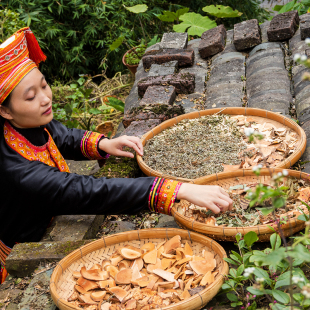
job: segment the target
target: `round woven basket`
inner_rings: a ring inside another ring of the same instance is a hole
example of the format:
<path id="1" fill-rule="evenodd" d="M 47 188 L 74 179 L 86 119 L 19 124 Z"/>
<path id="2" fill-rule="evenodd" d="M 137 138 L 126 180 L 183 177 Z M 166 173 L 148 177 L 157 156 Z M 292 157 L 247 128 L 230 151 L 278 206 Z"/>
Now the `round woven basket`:
<path id="1" fill-rule="evenodd" d="M 183 199 L 179 204 L 175 204 L 171 212 L 175 219 L 175 220 L 180 227 L 201 233 L 217 240 L 224 241 L 236 241 L 235 237 L 237 233 L 241 233 L 243 235 L 250 231 L 256 232 L 260 241 L 269 241 L 271 235 L 278 230 L 276 223 L 271 223 L 253 226 L 243 227 L 229 227 L 208 225 L 191 219 L 177 212 L 177 207 L 181 205 L 189 205 L 190 203 Z M 230 172 L 220 173 L 197 179 L 192 183 L 204 185 L 216 185 L 220 186 L 226 190 L 235 185 L 242 184 L 257 184 L 258 181 L 264 184 L 271 184 L 271 179 L 269 169 L 261 169 L 259 178 L 251 170 L 241 169 L 234 172 Z M 297 216 L 288 220 L 286 224 L 282 224 L 282 228 L 286 237 L 290 236 L 299 231 L 305 228 L 305 222 L 297 219 Z M 291 170 L 286 170 L 289 172 L 289 176 L 299 179 L 309 179 L 308 175 L 299 171 Z M 277 173 L 283 171 L 283 169 L 275 168 L 270 170 L 273 173 Z M 273 231 L 270 227 L 274 229 Z"/>
<path id="2" fill-rule="evenodd" d="M 162 309 L 173 310 L 190 309 L 200 309 L 210 301 L 217 293 L 221 287 L 224 281 L 224 277 L 228 274 L 228 265 L 224 260 L 227 255 L 223 248 L 215 241 L 205 236 L 182 229 L 155 228 L 153 229 L 130 231 L 109 236 L 90 243 L 74 251 L 59 262 L 53 272 L 50 283 L 50 289 L 51 295 L 57 307 L 62 310 L 80 309 L 67 302 L 68 297 L 73 293 L 75 281 L 71 272 L 78 271 L 84 265 L 88 270 L 96 263 L 101 264 L 103 260 L 107 258 L 118 248 L 129 244 L 136 247 L 140 247 L 144 244 L 150 242 L 157 244 L 176 235 L 180 235 L 183 242 L 188 241 L 195 255 L 201 254 L 203 249 L 213 252 L 217 263 L 218 272 L 214 282 L 199 293 L 181 302 L 164 307 Z"/>
<path id="3" fill-rule="evenodd" d="M 199 118 L 203 116 L 210 115 L 217 113 L 219 114 L 238 115 L 255 116 L 265 118 L 267 122 L 271 120 L 279 123 L 279 125 L 286 126 L 295 131 L 299 137 L 299 141 L 296 150 L 286 159 L 278 164 L 276 168 L 289 168 L 296 162 L 297 162 L 304 152 L 306 147 L 306 136 L 304 130 L 294 121 L 280 114 L 261 109 L 251 108 L 223 108 L 225 109 L 215 108 L 186 114 L 167 120 L 154 128 L 141 137 L 143 147 L 147 141 L 164 130 L 177 124 L 182 120 L 189 119 Z M 195 180 L 193 179 L 183 178 L 165 174 L 159 171 L 154 170 L 146 164 L 141 156 L 137 154 L 137 161 L 140 168 L 147 176 L 153 176 L 167 178 L 177 180 L 183 182 L 189 182 Z"/>

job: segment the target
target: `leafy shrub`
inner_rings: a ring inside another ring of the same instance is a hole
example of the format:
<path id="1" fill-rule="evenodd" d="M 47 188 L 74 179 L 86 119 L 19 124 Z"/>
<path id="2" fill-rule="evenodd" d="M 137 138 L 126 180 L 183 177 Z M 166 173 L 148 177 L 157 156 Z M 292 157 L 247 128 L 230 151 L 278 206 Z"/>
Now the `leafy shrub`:
<path id="1" fill-rule="evenodd" d="M 109 76 L 113 76 L 115 72 L 123 71 L 125 69 L 121 62 L 121 58 L 128 48 L 123 44 L 112 52 L 109 51 L 109 46 L 118 38 L 122 36 L 130 47 L 140 44 L 143 37 L 141 25 L 135 14 L 127 10 L 124 6 L 129 7 L 139 4 L 148 4 L 149 9 L 140 15 L 146 36 L 149 40 L 156 34 L 166 32 L 167 24 L 162 24 L 160 20 L 154 18 L 154 14 L 161 14 L 163 9 L 168 8 L 165 0 L 112 0 L 108 1 L 96 0 L 61 0 L 57 1 L 43 0 L 2 0 L 0 8 L 12 10 L 20 14 L 21 21 L 30 27 L 37 37 L 43 50 L 47 56 L 47 61 L 41 65 L 41 69 L 48 79 L 68 80 L 72 78 L 77 78 L 79 74 L 96 74 L 103 58 L 107 59 L 106 64 Z"/>
<path id="2" fill-rule="evenodd" d="M 20 20 L 19 14 L 8 9 L 3 9 L 5 10 L 0 10 L 0 44 L 4 42 L 7 39 L 14 33 L 21 28 L 25 27 L 25 23 L 24 22 Z"/>
<path id="3" fill-rule="evenodd" d="M 306 14 L 308 9 L 309 9 L 310 3 L 310 1 L 308 0 L 296 1 L 298 0 L 293 0 L 284 5 L 276 5 L 273 9 L 274 11 L 278 11 L 278 13 L 282 13 L 294 10 L 297 10 L 299 14 L 299 15 Z"/>

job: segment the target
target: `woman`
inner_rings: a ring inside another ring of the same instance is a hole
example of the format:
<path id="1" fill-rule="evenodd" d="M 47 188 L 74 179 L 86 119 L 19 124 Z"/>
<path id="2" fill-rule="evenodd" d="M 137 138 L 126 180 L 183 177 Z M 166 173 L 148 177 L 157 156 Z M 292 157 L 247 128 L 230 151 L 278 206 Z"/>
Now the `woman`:
<path id="1" fill-rule="evenodd" d="M 232 201 L 224 190 L 216 186 L 200 186 L 159 178 L 117 179 L 95 178 L 91 176 L 82 176 L 70 173 L 65 159 L 81 160 L 105 158 L 110 155 L 134 157 L 131 153 L 121 151 L 124 146 L 132 147 L 138 154 L 143 155 L 143 146 L 138 138 L 124 136 L 110 140 L 97 133 L 76 129 L 69 129 L 53 119 L 51 90 L 42 74 L 38 69 L 38 64 L 46 59 L 30 29 L 22 28 L 0 46 L 0 109 L 1 121 L 0 146 L 0 186 L 2 195 L 0 211 L 0 259 L 1 263 L 0 284 L 7 274 L 4 268 L 6 258 L 15 242 L 32 242 L 40 239 L 53 216 L 68 214 L 134 214 L 147 207 L 153 211 L 169 214 L 175 199 L 186 199 L 197 205 L 211 209 L 215 214 L 232 207 Z"/>

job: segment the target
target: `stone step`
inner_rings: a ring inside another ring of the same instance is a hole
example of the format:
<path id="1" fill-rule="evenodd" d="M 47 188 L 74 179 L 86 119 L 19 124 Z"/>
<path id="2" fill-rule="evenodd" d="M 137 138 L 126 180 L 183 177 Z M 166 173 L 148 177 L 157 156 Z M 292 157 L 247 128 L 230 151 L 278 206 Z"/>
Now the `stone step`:
<path id="1" fill-rule="evenodd" d="M 18 306 L 20 310 L 57 310 L 56 306 L 53 301 L 49 291 L 50 279 L 54 268 L 38 274 L 34 276 L 29 285 L 24 292 L 24 294 Z M 41 268 L 36 271 L 40 272 Z"/>
<path id="2" fill-rule="evenodd" d="M 234 44 L 237 51 L 242 51 L 253 47 L 262 43 L 260 32 L 260 27 L 259 27 L 257 19 L 250 19 L 252 20 L 247 20 L 240 23 L 235 24 L 234 27 Z"/>
<path id="3" fill-rule="evenodd" d="M 200 55 L 202 58 L 206 58 L 214 55 L 224 50 L 225 46 L 226 34 L 226 30 L 223 24 L 218 26 L 212 29 L 205 31 L 201 36 L 201 40 L 199 44 L 198 50 Z"/>
<path id="4" fill-rule="evenodd" d="M 148 76 L 156 76 L 167 75 L 176 73 L 176 72 L 178 68 L 178 61 L 175 60 L 175 61 L 166 62 L 166 63 L 160 65 L 158 64 L 152 64 L 152 65 L 149 72 L 148 71 Z M 141 79 L 140 76 L 136 76 L 137 79 Z"/>
<path id="5" fill-rule="evenodd" d="M 76 241 L 95 238 L 98 231 L 104 219 L 104 215 L 61 215 L 55 217 L 52 222 L 50 228 L 47 229 L 47 231 L 41 240 L 49 242 L 50 241 Z"/>
<path id="6" fill-rule="evenodd" d="M 139 81 L 138 84 L 138 96 L 143 97 L 148 87 L 157 85 L 162 86 L 170 86 L 168 85 L 174 86 L 177 94 L 189 94 L 194 92 L 195 88 L 195 77 L 193 74 L 187 73 L 178 73 L 178 74 L 162 76 L 152 77 L 148 77 Z"/>
<path id="7" fill-rule="evenodd" d="M 39 265 L 42 264 L 60 261 L 60 260 L 73 251 L 86 244 L 94 240 L 82 240 L 80 241 L 70 241 L 64 242 L 60 241 L 54 242 L 39 242 L 23 243 L 17 244 L 13 247 L 12 251 L 6 260 L 6 268 L 8 272 L 11 276 L 23 277 L 30 276 Z"/>
<path id="8" fill-rule="evenodd" d="M 298 13 L 295 9 L 295 11 L 292 11 L 280 14 L 274 16 L 267 31 L 268 39 L 271 42 L 279 41 L 283 41 L 289 39 L 294 35 L 296 30 L 298 29 L 299 23 L 299 18 Z"/>
<path id="9" fill-rule="evenodd" d="M 162 64 L 171 61 L 178 61 L 178 66 L 180 67 L 191 66 L 194 64 L 194 51 L 190 49 L 161 49 L 159 50 L 153 50 L 145 53 L 142 59 L 144 69 L 148 69 L 150 68 L 152 64 Z"/>
<path id="10" fill-rule="evenodd" d="M 175 87 L 171 86 L 149 86 L 146 91 L 142 99 L 139 104 L 140 106 L 151 105 L 149 106 L 158 105 L 172 105 L 176 97 L 176 92 Z"/>

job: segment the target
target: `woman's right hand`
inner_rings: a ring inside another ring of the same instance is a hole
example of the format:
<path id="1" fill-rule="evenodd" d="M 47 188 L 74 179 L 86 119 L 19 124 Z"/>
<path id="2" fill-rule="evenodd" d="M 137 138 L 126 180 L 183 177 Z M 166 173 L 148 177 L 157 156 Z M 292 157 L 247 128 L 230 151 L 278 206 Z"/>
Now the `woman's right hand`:
<path id="1" fill-rule="evenodd" d="M 228 210 L 232 210 L 233 202 L 226 191 L 219 186 L 207 185 L 197 185 L 193 184 L 183 183 L 180 188 L 177 195 L 177 199 L 184 199 L 198 206 L 203 207 L 209 209 L 215 213 L 225 212 Z"/>

